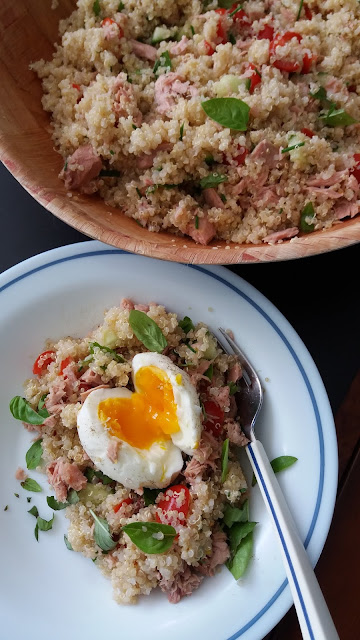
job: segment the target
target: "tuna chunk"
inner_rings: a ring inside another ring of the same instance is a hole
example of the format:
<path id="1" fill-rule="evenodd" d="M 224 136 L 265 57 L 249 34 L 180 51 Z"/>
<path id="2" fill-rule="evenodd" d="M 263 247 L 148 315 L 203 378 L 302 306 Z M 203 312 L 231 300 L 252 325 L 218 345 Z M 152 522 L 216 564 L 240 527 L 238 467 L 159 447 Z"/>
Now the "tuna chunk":
<path id="1" fill-rule="evenodd" d="M 163 151 L 171 151 L 173 147 L 173 144 L 167 142 L 163 142 L 155 149 L 151 152 L 142 154 L 136 157 L 136 164 L 139 169 L 147 169 L 153 166 L 154 159 L 158 152 Z"/>
<path id="2" fill-rule="evenodd" d="M 214 188 L 207 188 L 203 190 L 203 194 L 205 199 L 205 201 L 210 207 L 214 207 L 223 209 L 224 207 L 224 203 L 221 198 L 217 192 Z"/>
<path id="3" fill-rule="evenodd" d="M 188 81 L 184 81 L 184 79 L 175 72 L 170 72 L 160 76 L 155 83 L 155 102 L 157 106 L 157 110 L 159 113 L 164 114 L 172 108 L 175 104 L 175 98 L 177 97 L 186 95 L 191 96 L 197 95 L 197 89 L 191 85 Z"/>
<path id="4" fill-rule="evenodd" d="M 27 478 L 28 476 L 24 469 L 20 467 L 19 466 L 15 474 L 15 478 L 20 482 L 24 482 Z"/>
<path id="5" fill-rule="evenodd" d="M 188 39 L 184 34 L 181 39 L 178 43 L 173 44 L 170 48 L 170 53 L 175 56 L 179 55 L 185 52 L 187 48 L 189 41 Z"/>
<path id="6" fill-rule="evenodd" d="M 51 385 L 49 389 L 49 393 L 45 401 L 45 407 L 51 414 L 59 412 L 58 409 L 59 405 L 63 405 L 66 394 L 65 388 L 66 382 L 63 377 L 59 376 Z"/>
<path id="7" fill-rule="evenodd" d="M 179 602 L 182 597 L 191 595 L 193 591 L 197 589 L 204 577 L 196 574 L 193 569 L 187 565 L 183 573 L 177 574 L 173 581 L 162 579 L 159 584 L 161 589 L 167 596 L 169 602 L 175 604 Z"/>
<path id="8" fill-rule="evenodd" d="M 246 446 L 249 441 L 242 431 L 239 424 L 233 420 L 226 420 L 225 425 L 230 442 L 238 446 Z"/>
<path id="9" fill-rule="evenodd" d="M 85 383 L 89 384 L 93 387 L 101 385 L 103 381 L 100 375 L 89 368 L 81 377 L 80 380 Z"/>
<path id="10" fill-rule="evenodd" d="M 55 491 L 56 497 L 59 502 L 66 502 L 68 490 L 71 488 L 78 491 L 84 488 L 87 483 L 87 479 L 83 474 L 75 463 L 70 463 L 64 458 L 58 458 L 57 460 L 50 463 L 47 467 L 47 474 L 49 483 Z"/>
<path id="11" fill-rule="evenodd" d="M 216 567 L 223 565 L 230 556 L 230 551 L 226 539 L 226 534 L 222 531 L 215 531 L 212 536 L 212 554 L 208 557 L 197 567 L 197 571 L 204 575 L 209 576 L 213 576 L 215 572 Z"/>
<path id="12" fill-rule="evenodd" d="M 78 189 L 87 186 L 90 182 L 92 180 L 98 176 L 102 168 L 102 164 L 101 160 L 90 144 L 79 147 L 67 160 L 66 168 L 64 168 L 60 174 L 60 177 L 64 179 L 66 189 Z"/>
<path id="13" fill-rule="evenodd" d="M 279 149 L 272 144 L 268 140 L 264 139 L 257 145 L 250 155 L 251 160 L 260 161 L 265 164 L 266 164 L 269 169 L 276 167 L 276 166 L 280 160 L 279 157 Z"/>
<path id="14" fill-rule="evenodd" d="M 242 371 L 241 366 L 239 362 L 235 362 L 235 364 L 231 366 L 228 372 L 227 377 L 228 382 L 232 382 L 235 383 L 240 379 L 242 375 Z"/>
<path id="15" fill-rule="evenodd" d="M 142 114 L 137 105 L 137 100 L 132 85 L 127 81 L 127 77 L 125 73 L 121 71 L 118 75 L 113 86 L 114 99 L 113 110 L 117 118 L 123 117 L 127 118 L 131 116 L 135 125 L 139 127 L 142 123 Z"/>
<path id="16" fill-rule="evenodd" d="M 335 214 L 337 219 L 340 220 L 347 217 L 353 217 L 359 213 L 360 209 L 360 203 L 355 201 L 348 201 L 344 198 L 340 199 L 334 207 Z"/>
<path id="17" fill-rule="evenodd" d="M 152 62 L 156 61 L 158 53 L 157 49 L 151 45 L 145 44 L 136 40 L 132 39 L 133 40 L 129 40 L 129 44 L 131 45 L 133 53 L 137 56 L 148 60 Z"/>
<path id="18" fill-rule="evenodd" d="M 129 311 L 134 309 L 134 304 L 131 299 L 123 298 L 121 301 L 121 305 L 122 309 L 129 310 Z"/>
<path id="19" fill-rule="evenodd" d="M 204 431 L 198 448 L 185 468 L 184 475 L 187 481 L 191 483 L 195 481 L 197 478 L 201 478 L 207 467 L 209 466 L 215 469 L 220 458 L 221 454 L 221 443 L 211 434 L 205 431 Z"/>
<path id="20" fill-rule="evenodd" d="M 214 225 L 209 221 L 207 216 L 205 215 L 202 217 L 197 217 L 197 225 L 194 220 L 188 224 L 186 228 L 186 234 L 193 238 L 194 241 L 203 245 L 207 245 L 215 236 L 216 232 Z"/>
<path id="21" fill-rule="evenodd" d="M 284 230 L 272 233 L 267 236 L 263 239 L 263 242 L 271 243 L 275 243 L 280 241 L 282 240 L 289 239 L 296 236 L 299 232 L 299 230 L 297 227 L 293 227 Z"/>
<path id="22" fill-rule="evenodd" d="M 315 175 L 313 179 L 309 180 L 307 184 L 308 187 L 328 187 L 338 183 L 345 178 L 349 173 L 345 170 L 343 171 L 334 172 L 331 177 L 325 178 L 320 174 Z"/>
<path id="23" fill-rule="evenodd" d="M 230 406 L 230 389 L 228 385 L 223 387 L 212 387 L 209 391 L 209 396 L 225 411 L 229 410 Z"/>

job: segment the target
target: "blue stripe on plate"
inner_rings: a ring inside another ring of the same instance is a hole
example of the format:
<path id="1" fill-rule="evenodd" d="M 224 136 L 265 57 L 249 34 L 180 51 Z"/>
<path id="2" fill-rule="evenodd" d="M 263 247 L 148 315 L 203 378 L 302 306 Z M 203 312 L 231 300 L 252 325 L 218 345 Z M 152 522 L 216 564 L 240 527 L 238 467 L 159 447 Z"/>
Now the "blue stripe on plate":
<path id="1" fill-rule="evenodd" d="M 324 439 L 320 415 L 314 393 L 309 380 L 303 366 L 294 349 L 281 330 L 268 314 L 254 301 L 240 289 L 220 276 L 209 271 L 205 268 L 197 265 L 182 265 L 185 267 L 199 271 L 223 284 L 245 300 L 262 315 L 263 318 L 271 325 L 283 342 L 293 358 L 301 374 L 304 381 L 311 400 L 315 416 L 318 432 L 320 456 L 320 472 L 316 504 L 310 527 L 304 542 L 305 549 L 307 548 L 312 536 L 317 521 L 323 492 L 325 459 L 324 456 Z M 133 255 L 119 249 L 104 249 L 106 250 L 86 251 L 55 260 L 30 270 L 8 282 L 0 288 L 0 293 L 20 281 L 36 273 L 61 263 L 82 258 L 91 257 L 98 255 L 107 255 L 111 254 L 124 255 Z M 260 611 L 245 625 L 227 640 L 235 640 L 245 633 L 252 626 L 269 610 L 288 584 L 286 579 L 272 597 Z"/>

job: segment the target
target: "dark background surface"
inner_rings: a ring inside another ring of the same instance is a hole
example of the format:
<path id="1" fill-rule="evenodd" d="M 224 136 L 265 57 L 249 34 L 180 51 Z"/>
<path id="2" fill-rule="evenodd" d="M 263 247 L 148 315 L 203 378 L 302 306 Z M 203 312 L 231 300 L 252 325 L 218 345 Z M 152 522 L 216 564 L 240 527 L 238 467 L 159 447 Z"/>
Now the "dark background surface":
<path id="1" fill-rule="evenodd" d="M 325 385 L 334 414 L 338 409 L 359 367 L 360 347 L 358 325 L 360 314 L 360 298 L 358 292 L 358 262 L 360 258 L 360 244 L 347 248 L 313 257 L 284 262 L 240 265 L 228 267 L 263 293 L 285 316 L 304 342 L 315 362 Z M 1 272 L 25 259 L 58 246 L 89 240 L 89 238 L 63 223 L 39 204 L 21 187 L 4 166 L 0 164 L 0 213 L 3 231 L 1 236 L 0 267 Z"/>

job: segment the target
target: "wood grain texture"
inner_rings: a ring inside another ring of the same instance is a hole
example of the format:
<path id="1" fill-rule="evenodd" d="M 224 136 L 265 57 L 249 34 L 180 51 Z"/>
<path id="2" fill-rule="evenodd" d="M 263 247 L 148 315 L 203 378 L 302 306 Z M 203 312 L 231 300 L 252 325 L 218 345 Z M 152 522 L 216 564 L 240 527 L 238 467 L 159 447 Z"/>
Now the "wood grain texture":
<path id="1" fill-rule="evenodd" d="M 64 222 L 90 237 L 131 252 L 161 259 L 186 263 L 209 264 L 232 264 L 291 260 L 335 250 L 360 242 L 360 218 L 341 222 L 329 230 L 316 232 L 276 245 L 227 245 L 224 241 L 214 242 L 207 246 L 197 245 L 192 239 L 179 237 L 168 233 L 152 233 L 142 228 L 118 210 L 107 206 L 99 197 L 74 194 L 70 199 L 58 176 L 63 160 L 55 151 L 51 140 L 49 115 L 41 109 L 41 84 L 29 67 L 30 62 L 51 56 L 57 36 L 59 19 L 69 15 L 74 5 L 71 0 L 62 0 L 56 10 L 50 10 L 50 1 L 28 0 L 1 0 L 0 7 L 0 159 L 20 183 L 39 203 Z"/>

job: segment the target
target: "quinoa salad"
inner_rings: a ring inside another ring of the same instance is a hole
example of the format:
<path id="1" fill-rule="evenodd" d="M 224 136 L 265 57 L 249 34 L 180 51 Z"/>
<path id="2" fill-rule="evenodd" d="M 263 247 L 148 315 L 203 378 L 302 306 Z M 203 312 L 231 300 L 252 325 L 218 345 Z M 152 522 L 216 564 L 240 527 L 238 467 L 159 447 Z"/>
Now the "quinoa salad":
<path id="1" fill-rule="evenodd" d="M 188 316 L 181 318 L 157 304 L 136 304 L 124 298 L 120 305 L 106 310 L 102 324 L 83 338 L 64 337 L 57 342 L 49 342 L 33 364 L 33 377 L 25 382 L 24 397 L 16 396 L 10 402 L 11 413 L 34 436 L 26 457 L 26 469 L 19 467 L 15 475 L 24 490 L 35 493 L 42 490 L 35 478 L 37 472 L 46 473 L 49 485 L 48 505 L 54 512 L 51 520 L 42 519 L 35 504 L 28 511 L 36 518 L 35 537 L 37 541 L 51 528 L 54 518 L 66 517 L 70 522 L 64 539 L 69 552 L 80 552 L 111 580 L 115 600 L 122 605 L 136 603 L 138 597 L 159 586 L 171 603 L 176 603 L 199 587 L 205 576 L 213 576 L 225 563 L 236 580 L 242 576 L 252 556 L 254 522 L 249 521 L 248 488 L 238 457 L 240 449 L 248 442 L 241 430 L 235 399 L 242 373 L 237 356 L 225 354 L 205 323 L 194 324 Z"/>
<path id="2" fill-rule="evenodd" d="M 274 243 L 330 227 L 359 213 L 360 149 L 360 6 L 358 0 L 249 0 L 238 4 L 228 0 L 123 0 L 78 0 L 76 9 L 69 18 L 60 22 L 61 45 L 57 45 L 51 61 L 37 60 L 31 66 L 43 83 L 43 108 L 51 113 L 54 144 L 65 160 L 61 175 L 70 194 L 74 191 L 99 194 L 106 204 L 118 208 L 154 233 L 164 230 L 206 244 L 217 239 L 239 243 Z"/>

